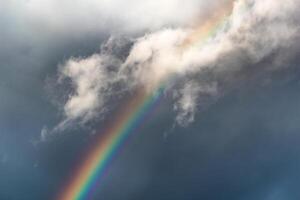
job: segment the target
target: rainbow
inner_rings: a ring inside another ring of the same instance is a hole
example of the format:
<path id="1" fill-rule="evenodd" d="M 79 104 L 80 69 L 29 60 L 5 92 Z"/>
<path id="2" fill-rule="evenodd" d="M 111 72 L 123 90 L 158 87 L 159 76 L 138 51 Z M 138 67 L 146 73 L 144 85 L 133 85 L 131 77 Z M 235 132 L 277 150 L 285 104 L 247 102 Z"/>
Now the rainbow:
<path id="1" fill-rule="evenodd" d="M 115 123 L 111 124 L 101 136 L 95 146 L 89 153 L 83 164 L 75 174 L 75 176 L 68 185 L 67 190 L 58 197 L 59 200 L 83 200 L 90 196 L 93 189 L 96 185 L 98 180 L 104 172 L 107 165 L 115 154 L 119 147 L 126 139 L 131 132 L 135 130 L 147 115 L 149 109 L 153 108 L 161 98 L 164 90 L 162 86 L 153 93 L 149 94 L 142 89 L 138 90 L 135 97 L 130 100 L 127 104 L 123 106 L 124 109 L 119 113 Z"/>
<path id="2" fill-rule="evenodd" d="M 118 113 L 117 117 L 114 121 L 99 137 L 96 143 L 88 153 L 82 164 L 74 174 L 73 178 L 66 185 L 58 196 L 57 200 L 79 200 L 90 199 L 100 179 L 104 174 L 108 165 L 131 132 L 137 129 L 152 108 L 158 103 L 162 96 L 164 89 L 164 84 L 160 83 L 159 87 L 153 93 L 145 92 L 145 88 L 137 90 L 137 91 L 134 97 L 122 107 L 123 109 Z M 234 0 L 228 0 L 224 3 L 213 17 L 197 28 L 189 35 L 180 48 L 184 50 L 195 44 L 199 44 L 199 41 L 203 41 L 211 36 L 212 33 L 227 19 L 233 8 Z"/>

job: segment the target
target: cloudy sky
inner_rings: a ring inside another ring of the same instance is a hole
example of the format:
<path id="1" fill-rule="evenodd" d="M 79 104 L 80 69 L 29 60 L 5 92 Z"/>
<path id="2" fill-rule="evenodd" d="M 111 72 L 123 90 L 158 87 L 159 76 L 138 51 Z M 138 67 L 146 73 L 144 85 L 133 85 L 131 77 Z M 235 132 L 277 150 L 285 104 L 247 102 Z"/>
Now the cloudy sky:
<path id="1" fill-rule="evenodd" d="M 75 168 L 81 164 L 94 140 L 101 137 L 108 123 L 113 123 L 128 100 L 136 98 L 138 90 L 150 96 L 162 88 L 162 95 L 151 114 L 126 140 L 107 168 L 107 174 L 101 179 L 91 198 L 97 200 L 200 200 L 298 200 L 300 196 L 299 186 L 300 182 L 300 134 L 300 58 L 300 0 L 277 1 L 273 0 L 190 0 L 184 1 L 176 0 L 1 0 L 0 6 L 0 200 L 15 200 L 56 199 L 70 176 L 74 175 Z"/>

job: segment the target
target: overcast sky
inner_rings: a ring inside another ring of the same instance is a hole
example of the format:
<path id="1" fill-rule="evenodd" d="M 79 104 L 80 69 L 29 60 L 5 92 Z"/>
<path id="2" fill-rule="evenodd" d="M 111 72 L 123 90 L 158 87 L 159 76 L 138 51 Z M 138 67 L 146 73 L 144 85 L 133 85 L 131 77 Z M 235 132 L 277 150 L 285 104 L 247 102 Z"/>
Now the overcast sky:
<path id="1" fill-rule="evenodd" d="M 300 198 L 299 186 L 300 148 L 300 76 L 299 0 L 278 1 L 274 0 L 188 0 L 184 2 L 177 0 L 85 0 L 3 0 L 0 5 L 0 200 L 14 200 L 55 199 L 67 178 L 80 163 L 83 153 L 102 132 L 108 120 L 113 120 L 119 107 L 124 105 L 128 96 L 134 97 L 137 88 L 143 88 L 150 96 L 164 83 L 162 99 L 151 116 L 138 130 L 133 132 L 109 166 L 107 175 L 103 178 L 93 196 L 94 200 L 172 200 L 283 200 L 296 200 Z"/>

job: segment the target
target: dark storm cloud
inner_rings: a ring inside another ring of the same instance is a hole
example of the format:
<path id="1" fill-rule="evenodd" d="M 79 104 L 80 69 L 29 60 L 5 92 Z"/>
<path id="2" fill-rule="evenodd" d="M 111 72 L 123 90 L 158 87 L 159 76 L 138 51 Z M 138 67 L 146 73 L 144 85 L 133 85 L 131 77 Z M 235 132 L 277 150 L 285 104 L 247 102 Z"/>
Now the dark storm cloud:
<path id="1" fill-rule="evenodd" d="M 44 29 L 40 25 L 34 24 L 30 18 L 30 14 L 25 12 L 27 1 L 5 1 L 1 3 L 0 23 L 1 27 L 0 39 L 1 43 L 0 52 L 0 77 L 1 102 L 0 106 L 2 111 L 3 118 L 12 110 L 20 108 L 25 110 L 27 105 L 33 105 L 30 107 L 40 106 L 37 110 L 41 108 L 48 103 L 47 95 L 44 90 L 45 84 L 45 79 L 49 76 L 51 77 L 56 72 L 58 64 L 71 56 L 86 55 L 98 50 L 101 42 L 106 37 L 105 33 L 97 31 L 81 33 L 76 35 L 66 31 L 69 27 L 66 27 L 65 31 L 57 32 L 49 27 Z M 32 115 L 36 111 L 25 111 Z M 43 26 L 49 26 L 47 23 Z"/>
<path id="2" fill-rule="evenodd" d="M 40 137 L 40 129 L 46 124 L 54 124 L 58 116 L 58 110 L 50 103 L 49 96 L 45 88 L 45 80 L 49 76 L 56 74 L 58 64 L 70 56 L 86 55 L 91 53 L 97 51 L 102 40 L 106 38 L 106 34 L 98 31 L 82 33 L 75 35 L 65 32 L 56 32 L 50 28 L 44 28 L 39 25 L 34 26 L 23 9 L 23 4 L 27 1 L 2 1 L 0 8 L 0 27 L 1 25 L 0 37 L 0 117 L 0 199 L 6 200 L 27 199 L 48 199 L 55 193 L 53 184 L 55 179 L 52 175 L 51 169 L 47 171 L 48 168 L 43 167 L 44 160 L 40 158 L 39 149 L 34 146 L 32 141 Z M 49 155 L 43 151 L 43 156 Z"/>
<path id="3" fill-rule="evenodd" d="M 276 2 L 272 0 L 248 1 L 256 4 L 256 17 L 244 21 L 244 27 L 228 37 L 230 41 L 241 46 L 233 50 L 221 52 L 213 62 L 205 63 L 204 69 L 197 71 L 198 61 L 189 65 L 193 70 L 180 76 L 170 88 L 175 87 L 176 93 L 166 92 L 163 102 L 150 120 L 132 136 L 112 163 L 107 174 L 101 182 L 94 199 L 144 199 L 167 199 L 252 200 L 299 199 L 299 135 L 299 64 L 298 55 L 300 51 L 298 34 L 299 22 L 299 3 L 295 0 Z M 170 47 L 154 40 L 167 32 L 172 37 L 180 32 L 180 26 L 191 25 L 189 20 L 198 14 L 198 7 L 208 4 L 204 1 L 189 1 L 183 5 L 180 1 L 163 0 L 159 5 L 152 0 L 147 5 L 140 1 L 88 1 L 88 3 L 67 1 L 13 1 L 2 1 L 0 8 L 0 156 L 0 199 L 9 200 L 52 199 L 62 187 L 75 165 L 80 164 L 82 153 L 98 133 L 93 130 L 102 130 L 105 126 L 105 120 L 113 118 L 110 112 L 103 121 L 96 118 L 97 125 L 92 123 L 82 127 L 76 126 L 71 130 L 64 130 L 62 134 L 49 140 L 47 128 L 43 129 L 44 125 L 52 127 L 59 123 L 64 112 L 63 107 L 70 96 L 76 90 L 69 81 L 64 85 L 59 85 L 56 79 L 58 68 L 74 58 L 80 61 L 88 61 L 93 54 L 108 55 L 122 63 L 131 55 L 129 64 L 138 63 L 140 68 L 156 59 L 161 49 L 163 53 Z M 152 54 L 144 63 L 135 56 L 146 51 L 130 51 L 133 45 L 141 47 L 149 41 L 157 48 L 156 54 Z M 195 121 L 184 128 L 174 125 L 173 121 L 176 114 L 183 123 Z M 130 40 L 109 36 L 116 33 L 129 35 Z M 61 107 L 57 108 L 50 103 L 53 96 L 57 97 Z M 171 25 L 176 28 L 153 32 L 165 25 Z M 138 35 L 143 35 L 145 29 L 152 31 L 144 37 L 138 37 L 138 43 L 134 38 Z M 108 68 L 113 71 L 118 71 L 118 67 L 109 62 Z M 202 58 L 213 55 L 212 50 Z M 220 1 L 212 1 L 212 5 L 216 4 Z M 36 142 L 37 137 L 44 142 Z M 151 15 L 153 9 L 157 15 Z"/>

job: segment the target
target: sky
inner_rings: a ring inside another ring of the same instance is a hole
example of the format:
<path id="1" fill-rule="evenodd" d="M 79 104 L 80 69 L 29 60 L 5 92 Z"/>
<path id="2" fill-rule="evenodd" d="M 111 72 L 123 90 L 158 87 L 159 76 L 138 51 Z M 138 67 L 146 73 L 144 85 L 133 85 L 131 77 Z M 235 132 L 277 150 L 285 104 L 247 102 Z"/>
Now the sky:
<path id="1" fill-rule="evenodd" d="M 77 177 L 75 172 L 89 154 L 95 140 L 103 138 L 108 125 L 118 126 L 117 120 L 128 101 L 136 99 L 139 92 L 151 97 L 161 90 L 159 99 L 152 108 L 145 111 L 147 115 L 121 144 L 106 167 L 105 175 L 98 178 L 97 187 L 87 199 L 98 200 L 200 200 L 296 200 L 300 198 L 299 186 L 300 148 L 300 72 L 299 68 L 300 38 L 300 0 L 277 1 L 273 0 L 188 0 L 184 2 L 177 0 L 85 0 L 2 0 L 0 6 L 0 200 L 58 200 L 59 193 L 66 193 L 68 179 Z M 134 113 L 134 108 L 129 108 L 129 113 Z"/>

